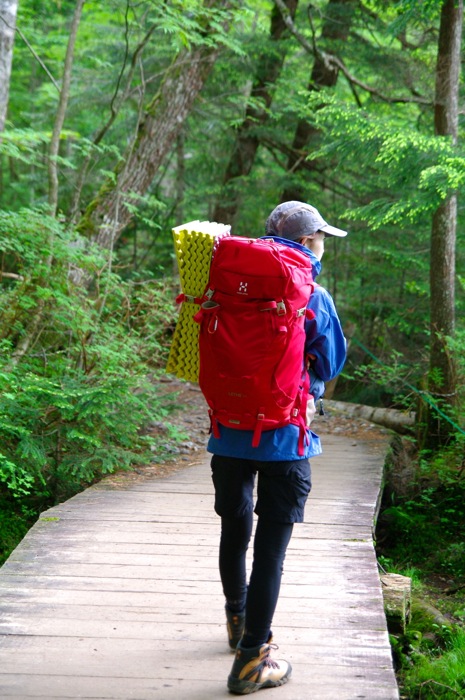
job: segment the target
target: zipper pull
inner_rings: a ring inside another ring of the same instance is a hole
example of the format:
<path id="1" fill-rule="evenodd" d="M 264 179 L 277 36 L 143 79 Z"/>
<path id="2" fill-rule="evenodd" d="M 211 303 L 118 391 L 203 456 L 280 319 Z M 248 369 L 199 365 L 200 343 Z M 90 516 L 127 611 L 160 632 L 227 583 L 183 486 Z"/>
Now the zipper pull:
<path id="1" fill-rule="evenodd" d="M 323 400 L 321 397 L 319 400 L 319 415 L 321 416 L 325 415 Z"/>

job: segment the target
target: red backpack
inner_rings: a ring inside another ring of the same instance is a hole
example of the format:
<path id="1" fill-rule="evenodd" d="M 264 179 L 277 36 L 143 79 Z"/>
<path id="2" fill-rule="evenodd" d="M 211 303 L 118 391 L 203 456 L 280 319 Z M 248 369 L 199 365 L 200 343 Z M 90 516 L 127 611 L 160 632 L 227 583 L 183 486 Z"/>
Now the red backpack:
<path id="1" fill-rule="evenodd" d="M 199 344 L 200 367 L 199 372 L 199 385 L 209 406 L 212 432 L 217 437 L 221 437 L 218 424 L 233 428 L 253 431 L 252 446 L 258 446 L 262 431 L 274 429 L 292 423 L 300 426 L 299 454 L 303 454 L 306 435 L 306 410 L 309 382 L 304 353 L 305 336 L 304 325 L 305 319 L 314 315 L 306 307 L 314 287 L 311 262 L 308 256 L 294 248 L 266 239 L 253 239 L 232 236 L 221 238 L 213 254 L 208 282 L 200 309 L 194 318 L 200 325 Z"/>

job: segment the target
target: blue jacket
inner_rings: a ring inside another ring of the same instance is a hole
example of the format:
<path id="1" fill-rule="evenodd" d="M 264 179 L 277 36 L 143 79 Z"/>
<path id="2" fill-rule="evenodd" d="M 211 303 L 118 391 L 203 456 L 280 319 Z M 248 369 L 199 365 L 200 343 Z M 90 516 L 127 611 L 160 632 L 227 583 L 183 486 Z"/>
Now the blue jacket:
<path id="1" fill-rule="evenodd" d="M 309 300 L 308 307 L 316 316 L 311 320 L 306 320 L 305 330 L 306 334 L 305 354 L 312 357 L 310 373 L 310 392 L 317 401 L 323 394 L 326 382 L 337 376 L 342 370 L 346 357 L 346 343 L 332 297 L 323 287 L 317 285 Z M 284 461 L 301 459 L 316 456 L 322 452 L 320 438 L 308 428 L 308 444 L 304 455 L 298 455 L 299 426 L 291 424 L 281 428 L 263 432 L 258 447 L 252 447 L 252 431 L 240 430 L 219 426 L 220 438 L 210 436 L 207 449 L 211 453 L 225 456 L 263 461 Z M 298 243 L 284 238 L 267 236 L 280 243 L 295 248 L 309 256 L 312 263 L 314 280 L 321 271 L 321 263 L 311 251 Z"/>

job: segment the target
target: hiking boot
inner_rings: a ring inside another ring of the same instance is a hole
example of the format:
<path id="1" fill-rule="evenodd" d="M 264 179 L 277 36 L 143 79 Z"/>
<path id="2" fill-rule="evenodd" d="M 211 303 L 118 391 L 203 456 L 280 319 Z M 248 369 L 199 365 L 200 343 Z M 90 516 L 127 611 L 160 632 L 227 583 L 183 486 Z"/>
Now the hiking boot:
<path id="1" fill-rule="evenodd" d="M 238 613 L 230 611 L 226 606 L 227 629 L 229 645 L 231 650 L 235 651 L 237 646 L 243 635 L 245 623 L 245 612 Z"/>
<path id="2" fill-rule="evenodd" d="M 236 654 L 227 685 L 229 692 L 236 694 L 249 694 L 264 688 L 270 688 L 282 685 L 290 678 L 292 670 L 291 666 L 287 661 L 270 659 L 271 649 L 278 649 L 276 645 L 268 643 L 252 648 L 243 648 L 240 641 L 236 650 Z"/>

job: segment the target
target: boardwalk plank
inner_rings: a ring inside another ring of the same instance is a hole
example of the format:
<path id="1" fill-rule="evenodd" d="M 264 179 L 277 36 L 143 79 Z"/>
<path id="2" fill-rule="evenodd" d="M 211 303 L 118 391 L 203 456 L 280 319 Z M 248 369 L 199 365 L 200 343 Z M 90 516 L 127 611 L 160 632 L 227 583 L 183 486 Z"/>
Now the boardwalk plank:
<path id="1" fill-rule="evenodd" d="M 214 512 L 208 455 L 168 478 L 132 483 L 103 483 L 46 512 L 0 571 L 0 697 L 4 700 L 91 698 L 115 700 L 215 699 L 229 696 L 224 685 L 233 659 L 225 640 L 224 612 L 217 567 L 219 521 Z M 295 672 L 290 682 L 275 692 L 281 700 L 398 700 L 371 532 L 382 477 L 382 453 L 340 438 L 327 438 L 325 459 L 312 461 L 314 486 L 304 524 L 296 526 L 288 553 L 274 628 L 283 657 L 291 661 Z"/>
<path id="2" fill-rule="evenodd" d="M 169 618 L 166 614 L 166 609 L 174 609 L 177 603 L 180 607 L 192 603 L 189 593 L 181 593 L 131 594 L 131 605 L 127 606 L 127 594 L 121 593 L 107 592 L 100 603 L 95 603 L 95 596 L 92 591 L 68 592 L 65 596 L 62 592 L 54 590 L 41 595 L 31 594 L 27 596 L 29 609 L 35 613 L 36 618 L 55 621 L 59 619 L 136 621 L 153 622 L 169 622 Z M 295 615 L 297 620 L 304 620 L 306 624 L 310 615 L 314 619 L 333 619 L 337 616 L 341 617 L 343 612 L 352 616 L 354 607 L 361 605 L 371 606 L 377 613 L 378 609 L 376 597 L 370 598 L 362 593 L 340 594 L 335 598 L 309 598 L 305 604 L 305 615 L 300 612 Z M 1 624 L 18 624 L 23 613 L 25 598 L 18 597 L 0 602 Z M 279 605 L 279 613 L 281 617 L 285 612 L 288 625 L 295 612 L 296 604 L 295 597 L 283 596 Z M 214 624 L 218 618 L 219 610 L 210 608 L 205 614 L 203 622 Z M 197 605 L 207 610 L 211 596 L 196 594 Z M 310 596 L 309 590 L 303 585 L 301 595 Z M 321 610 L 321 600 L 325 600 L 324 611 Z"/>
<path id="3" fill-rule="evenodd" d="M 34 571 L 42 570 L 49 574 L 53 571 L 52 566 L 61 571 L 63 566 L 63 556 L 66 555 L 67 565 L 109 566 L 144 567 L 160 567 L 166 570 L 166 558 L 168 554 L 176 566 L 179 562 L 175 561 L 179 556 L 186 569 L 212 567 L 216 572 L 218 555 L 214 548 L 205 546 L 195 553 L 190 552 L 184 548 L 178 553 L 172 548 L 167 552 L 162 552 L 155 554 L 134 554 L 103 551 L 90 551 L 86 548 L 73 550 L 62 548 L 55 548 L 51 551 L 22 550 L 10 560 L 9 566 L 21 564 L 34 564 Z M 296 569 L 300 571 L 320 571 L 324 569 L 350 570 L 353 564 L 352 559 L 333 556 L 328 556 L 318 563 L 317 570 L 314 563 L 308 559 L 308 552 L 295 550 L 286 567 L 286 571 L 292 571 Z M 358 571 L 371 570 L 374 562 L 368 558 L 361 558 L 358 562 Z"/>
<path id="4" fill-rule="evenodd" d="M 125 554 L 131 557 L 135 555 L 148 555 L 171 554 L 175 556 L 180 556 L 217 553 L 217 540 L 214 545 L 192 543 L 186 544 L 184 540 L 174 535 L 169 543 L 152 541 L 143 543 L 134 538 L 132 542 L 130 537 L 118 542 L 110 533 L 97 533 L 91 542 L 86 536 L 60 535 L 54 537 L 56 549 L 64 554 L 69 552 L 80 553 L 84 556 L 88 553 L 100 552 L 112 554 Z M 366 542 L 350 541 L 306 539 L 298 536 L 298 529 L 296 526 L 288 551 L 299 555 L 306 556 L 311 552 L 319 552 L 321 557 L 356 558 L 368 558 L 372 561 L 372 548 L 366 548 Z M 41 541 L 31 537 L 22 548 L 12 555 L 9 561 L 18 561 L 25 551 L 35 552 L 39 556 L 37 546 Z"/>
<path id="5" fill-rule="evenodd" d="M 128 691 L 122 688 L 120 679 L 112 677 L 102 678 L 81 676 L 79 680 L 80 684 L 80 698 L 90 700 L 215 700 L 232 697 L 226 690 L 224 682 L 212 680 L 208 677 L 202 680 L 173 678 L 168 680 L 155 681 L 150 678 L 131 679 L 131 687 Z M 328 687 L 325 683 L 325 674 L 316 669 L 312 675 L 312 684 L 306 687 L 296 686 L 295 677 L 300 676 L 308 670 L 306 665 L 295 666 L 293 672 L 294 678 L 286 685 L 279 689 L 279 700 L 363 700 L 396 700 L 399 696 L 393 693 L 391 682 L 379 678 L 365 679 L 360 673 L 354 672 L 347 673 L 346 667 L 335 668 L 335 685 Z M 5 682 L 0 685 L 1 700 L 26 700 L 30 698 L 43 698 L 47 700 L 66 700 L 77 698 L 73 691 L 73 686 L 68 676 L 51 676 L 29 675 L 22 677 L 5 675 Z"/>
<path id="6" fill-rule="evenodd" d="M 2 595 L 3 600 L 20 595 L 27 597 L 34 591 L 46 590 L 51 591 L 75 591 L 106 592 L 113 591 L 125 593 L 132 593 L 136 596 L 138 592 L 147 594 L 172 591 L 176 593 L 195 590 L 199 594 L 198 582 L 185 577 L 174 581 L 168 578 L 146 579 L 106 578 L 64 577 L 44 576 L 31 578 L 27 576 L 12 576 L 4 577 L 0 576 Z M 373 591 L 373 586 L 354 575 L 351 582 L 347 582 L 342 578 L 332 576 L 328 585 L 328 577 L 322 576 L 304 577 L 297 575 L 292 579 L 287 573 L 282 583 L 286 586 L 282 589 L 281 597 L 300 597 L 304 595 L 323 597 L 331 595 L 346 593 L 358 593 L 364 596 Z M 201 588 L 201 592 L 211 596 L 217 596 L 220 590 L 218 581 L 207 581 L 203 580 Z M 379 590 L 376 586 L 377 595 Z"/>
<path id="7" fill-rule="evenodd" d="M 86 675 L 97 677 L 110 677 L 114 672 L 114 658 L 116 653 L 119 662 L 116 676 L 123 679 L 136 678 L 145 670 L 157 667 L 159 679 L 173 679 L 173 669 L 172 660 L 177 658 L 179 651 L 179 643 L 161 644 L 155 649 L 126 648 L 115 651 L 113 645 L 109 649 L 94 641 L 90 647 L 83 647 L 76 651 L 73 647 L 67 647 L 67 651 L 72 651 L 72 655 L 64 655 L 59 670 L 59 675 L 72 677 L 75 673 L 76 662 L 80 662 L 86 667 Z M 211 643 L 205 641 L 196 643 L 195 649 L 184 651 L 186 669 L 192 679 L 201 680 L 208 677 L 209 667 L 209 658 L 217 654 L 217 648 Z M 345 653 L 341 650 L 340 662 L 337 668 L 339 674 L 352 674 L 356 672 L 366 676 L 378 651 L 366 647 L 357 649 L 357 653 Z M 334 649 L 322 649 L 310 659 L 304 648 L 296 645 L 293 651 L 287 651 L 286 655 L 293 666 L 308 664 L 315 674 L 320 667 L 327 669 L 334 664 L 327 657 Z M 41 665 L 41 675 L 54 676 L 57 671 L 56 665 L 50 661 L 51 654 L 44 658 L 44 651 L 37 648 L 35 654 L 28 649 L 29 657 Z M 29 668 L 25 661 L 17 660 L 11 652 L 10 661 L 6 660 L 4 672 L 28 675 Z M 377 680 L 386 679 L 388 669 L 379 668 L 374 675 Z M 223 653 L 222 660 L 227 673 L 231 658 Z M 56 646 L 55 653 L 59 651 Z M 47 651 L 52 651 L 50 646 Z"/>
<path id="8" fill-rule="evenodd" d="M 53 617 L 47 614 L 51 607 L 41 605 L 31 606 L 26 617 L 20 610 L 2 615 L 3 620 L 0 624 L 0 634 L 48 636 L 102 637 L 114 637 L 151 639 L 156 632 L 154 628 L 160 624 L 171 624 L 182 625 L 188 635 L 190 624 L 200 624 L 197 606 L 193 608 L 194 596 L 179 600 L 177 608 L 153 607 L 149 613 L 144 615 L 134 609 L 131 616 L 123 616 L 119 609 L 110 606 L 105 616 L 99 616 L 96 609 L 93 615 L 76 605 L 68 617 L 64 616 L 65 610 Z M 351 628 L 355 623 L 359 629 L 381 629 L 385 621 L 375 598 L 365 598 L 363 605 L 364 610 L 363 619 L 359 620 L 358 609 L 362 603 L 356 600 L 350 601 L 345 605 L 322 605 L 321 600 L 316 604 L 306 606 L 305 614 L 301 611 L 296 611 L 295 599 L 290 606 L 283 603 L 275 619 L 276 627 L 290 626 L 294 629 L 305 628 L 310 624 L 319 629 L 333 626 L 342 629 Z M 204 611 L 201 624 L 214 624 L 221 616 L 221 609 Z"/>

